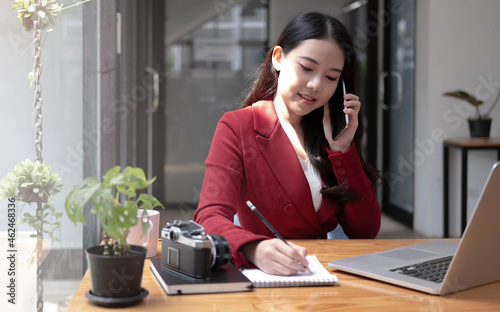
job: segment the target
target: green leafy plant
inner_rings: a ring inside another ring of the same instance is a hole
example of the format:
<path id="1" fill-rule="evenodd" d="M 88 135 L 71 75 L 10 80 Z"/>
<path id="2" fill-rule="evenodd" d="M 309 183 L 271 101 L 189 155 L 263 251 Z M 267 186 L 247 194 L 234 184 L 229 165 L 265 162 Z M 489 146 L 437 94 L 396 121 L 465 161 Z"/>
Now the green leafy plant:
<path id="1" fill-rule="evenodd" d="M 469 103 L 474 107 L 476 111 L 476 115 L 474 119 L 482 120 L 483 119 L 489 119 L 490 114 L 497 104 L 500 97 L 500 87 L 496 97 L 491 106 L 487 112 L 483 114 L 481 113 L 480 108 L 484 102 L 478 99 L 474 96 L 462 90 L 458 90 L 449 92 L 446 92 L 442 95 L 448 96 L 462 100 L 463 100 Z"/>
<path id="2" fill-rule="evenodd" d="M 74 1 L 74 4 L 67 6 L 63 9 L 63 4 L 59 4 L 56 0 L 13 0 L 12 8 L 17 11 L 17 18 L 25 28 L 26 31 L 31 31 L 34 27 L 34 22 L 38 20 L 38 18 L 35 13 L 35 5 L 39 2 L 38 14 L 40 18 L 40 22 L 39 29 L 48 31 L 51 29 L 46 29 L 51 25 L 55 25 L 55 21 L 61 11 L 62 11 L 79 5 L 92 0 Z"/>
<path id="3" fill-rule="evenodd" d="M 37 161 L 32 162 L 28 159 L 17 164 L 0 182 L 0 199 L 14 198 L 23 204 L 19 206 L 20 216 L 18 220 L 19 225 L 24 223 L 43 234 L 48 234 L 52 240 L 60 240 L 53 234 L 61 228 L 60 218 L 64 215 L 56 210 L 53 203 L 54 196 L 62 190 L 63 185 L 60 183 L 61 177 L 52 171 L 51 167 Z M 34 213 L 25 211 L 25 203 L 29 204 L 36 203 L 41 205 L 41 209 Z M 31 237 L 38 237 L 34 233 Z"/>
<path id="4" fill-rule="evenodd" d="M 63 4 L 59 4 L 56 0 L 13 0 L 12 8 L 17 12 L 17 18 L 24 27 L 26 31 L 34 30 L 35 22 L 38 21 L 37 29 L 46 33 L 52 31 L 52 29 L 48 27 L 55 25 L 55 20 L 63 10 L 80 5 L 91 0 L 77 1 L 72 5 L 67 6 L 63 9 Z M 30 82 L 30 88 L 33 88 L 33 86 L 37 77 L 37 61 L 40 62 L 40 53 L 45 43 L 44 39 L 42 45 L 41 38 L 37 36 L 37 32 L 34 32 L 35 40 L 35 62 L 33 71 L 28 74 L 28 78 Z M 41 74 L 38 71 L 38 76 Z"/>
<path id="5" fill-rule="evenodd" d="M 78 184 L 74 188 L 68 195 L 65 202 L 65 206 L 68 217 L 76 224 L 78 222 L 85 223 L 83 212 L 84 207 L 90 200 L 92 204 L 91 213 L 97 215 L 103 230 L 103 237 L 105 245 L 105 255 L 112 255 L 117 256 L 128 255 L 130 251 L 130 246 L 126 243 L 126 238 L 128 234 L 129 228 L 137 224 L 138 219 L 137 217 L 138 209 L 144 209 L 143 222 L 142 221 L 144 233 L 149 225 L 148 218 L 146 210 L 164 206 L 154 196 L 144 193 L 138 194 L 138 191 L 145 189 L 157 179 L 146 180 L 144 172 L 141 168 L 131 167 L 127 167 L 121 172 L 120 165 L 110 169 L 102 178 L 102 182 L 95 177 L 88 177 Z M 111 252 L 109 246 L 114 246 Z"/>
<path id="6" fill-rule="evenodd" d="M 28 31 L 32 30 L 34 26 L 34 22 L 37 18 L 34 13 L 37 0 L 15 0 L 12 6 L 12 8 L 18 12 L 17 19 L 21 21 L 27 32 Z M 40 16 L 40 29 L 44 30 L 51 25 L 55 25 L 55 20 L 59 14 L 62 8 L 62 5 L 59 5 L 56 0 L 40 0 L 39 14 Z"/>

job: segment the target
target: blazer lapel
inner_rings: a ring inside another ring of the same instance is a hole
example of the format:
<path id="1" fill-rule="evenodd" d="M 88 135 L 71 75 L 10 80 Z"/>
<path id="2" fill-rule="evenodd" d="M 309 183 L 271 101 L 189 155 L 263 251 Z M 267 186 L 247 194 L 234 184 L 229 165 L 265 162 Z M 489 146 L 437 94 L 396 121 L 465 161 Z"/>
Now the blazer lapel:
<path id="1" fill-rule="evenodd" d="M 273 105 L 272 101 L 264 101 L 252 105 L 254 114 L 254 120 L 255 130 L 257 134 L 257 140 L 262 153 L 279 182 L 299 212 L 320 234 L 321 230 L 320 225 L 313 204 L 309 186 L 297 155 L 286 134 L 280 124 Z"/>

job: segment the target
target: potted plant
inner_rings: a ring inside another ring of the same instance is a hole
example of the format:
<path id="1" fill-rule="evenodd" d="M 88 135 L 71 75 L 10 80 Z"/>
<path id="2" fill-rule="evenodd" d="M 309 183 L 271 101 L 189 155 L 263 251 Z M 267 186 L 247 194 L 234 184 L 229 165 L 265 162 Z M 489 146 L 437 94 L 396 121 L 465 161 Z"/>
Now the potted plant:
<path id="1" fill-rule="evenodd" d="M 147 188 L 155 179 L 147 180 L 142 168 L 126 167 L 122 172 L 120 166 L 116 166 L 103 175 L 102 182 L 95 177 L 88 177 L 76 186 L 68 195 L 65 202 L 65 206 L 68 217 L 76 224 L 78 222 L 85 223 L 83 210 L 87 203 L 92 203 L 90 213 L 98 216 L 103 232 L 103 244 L 87 248 L 86 253 L 91 279 L 91 291 L 87 292 L 87 297 L 96 304 L 105 305 L 121 306 L 134 304 L 139 302 L 149 293 L 141 285 L 143 267 L 146 251 L 145 247 L 126 244 L 126 239 L 130 227 L 134 226 L 141 219 L 144 233 L 148 228 L 149 224 L 146 210 L 164 206 L 153 196 L 137 192 Z M 139 208 L 144 210 L 142 218 L 137 217 Z"/>
<path id="2" fill-rule="evenodd" d="M 465 101 L 471 104 L 475 109 L 475 116 L 468 119 L 469 128 L 471 137 L 478 137 L 489 138 L 492 120 L 490 117 L 490 114 L 497 104 L 500 96 L 500 87 L 496 97 L 489 109 L 485 113 L 481 113 L 480 108 L 484 102 L 478 99 L 474 96 L 462 90 L 458 90 L 450 92 L 445 92 L 444 95 L 460 99 Z"/>

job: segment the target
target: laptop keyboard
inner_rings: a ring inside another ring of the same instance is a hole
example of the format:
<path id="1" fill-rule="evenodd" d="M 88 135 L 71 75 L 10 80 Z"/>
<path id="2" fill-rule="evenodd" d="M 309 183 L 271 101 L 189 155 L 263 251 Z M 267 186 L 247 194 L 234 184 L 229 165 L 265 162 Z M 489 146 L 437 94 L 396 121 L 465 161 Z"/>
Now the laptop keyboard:
<path id="1" fill-rule="evenodd" d="M 442 258 L 411 265 L 400 267 L 389 270 L 389 271 L 411 276 L 430 281 L 438 283 L 442 282 L 447 271 L 453 256 Z"/>

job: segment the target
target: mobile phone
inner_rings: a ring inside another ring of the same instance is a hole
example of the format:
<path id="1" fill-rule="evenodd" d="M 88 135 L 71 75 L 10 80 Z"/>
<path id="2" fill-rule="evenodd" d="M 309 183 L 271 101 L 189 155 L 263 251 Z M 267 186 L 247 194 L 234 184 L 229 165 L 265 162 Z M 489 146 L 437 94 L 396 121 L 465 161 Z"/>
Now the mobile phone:
<path id="1" fill-rule="evenodd" d="M 339 113 L 339 108 L 334 108 L 330 106 L 330 114 L 332 126 L 332 134 L 335 134 L 333 138 L 335 142 L 344 132 L 348 127 L 349 123 L 349 116 L 345 114 L 344 112 L 343 117 L 340 111 Z M 345 96 L 346 92 L 345 83 L 343 79 L 342 80 L 343 96 Z M 345 107 L 346 106 L 342 106 L 340 108 L 342 112 Z M 345 101 L 342 96 L 342 99 L 345 103 Z"/>

